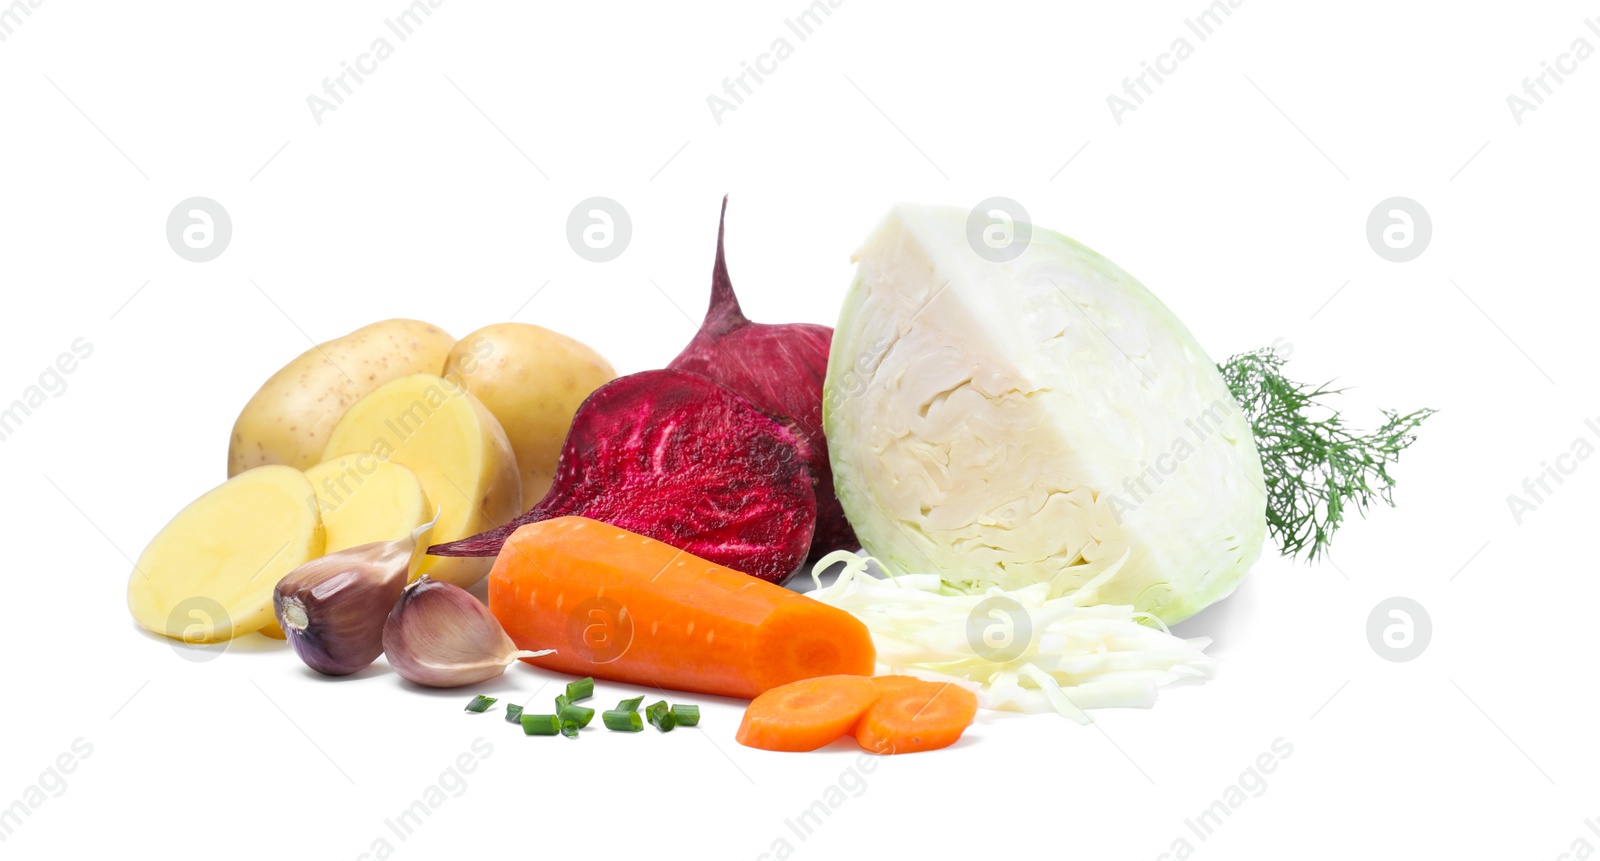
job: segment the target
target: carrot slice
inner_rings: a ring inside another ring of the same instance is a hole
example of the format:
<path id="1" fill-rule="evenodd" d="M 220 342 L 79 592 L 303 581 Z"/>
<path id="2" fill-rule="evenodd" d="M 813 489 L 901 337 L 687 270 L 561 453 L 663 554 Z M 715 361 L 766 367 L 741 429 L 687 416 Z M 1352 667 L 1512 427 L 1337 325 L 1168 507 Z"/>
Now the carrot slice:
<path id="1" fill-rule="evenodd" d="M 880 693 L 918 685 L 929 684 L 924 680 L 913 676 L 903 675 L 883 675 L 872 677 L 871 681 L 879 688 Z"/>
<path id="2" fill-rule="evenodd" d="M 798 681 L 768 690 L 754 699 L 746 710 L 736 736 L 737 741 L 749 747 L 777 751 L 811 751 L 826 745 L 850 732 L 861 716 L 879 696 L 879 689 L 870 678 L 857 675 L 831 675 Z"/>
<path id="3" fill-rule="evenodd" d="M 881 695 L 861 716 L 855 729 L 856 740 L 864 750 L 879 754 L 900 754 L 943 748 L 957 741 L 976 716 L 977 704 L 975 695 L 958 685 L 917 680 L 917 685 L 898 682 L 880 683 Z"/>
<path id="4" fill-rule="evenodd" d="M 795 680 L 841 673 L 867 675 L 873 671 L 875 652 L 867 626 L 849 613 L 749 575 L 711 563 L 672 546 L 596 520 L 571 516 L 521 526 L 503 545 L 489 576 L 488 606 L 520 650 L 555 649 L 554 653 L 525 660 L 537 666 L 573 675 L 746 699 Z"/>

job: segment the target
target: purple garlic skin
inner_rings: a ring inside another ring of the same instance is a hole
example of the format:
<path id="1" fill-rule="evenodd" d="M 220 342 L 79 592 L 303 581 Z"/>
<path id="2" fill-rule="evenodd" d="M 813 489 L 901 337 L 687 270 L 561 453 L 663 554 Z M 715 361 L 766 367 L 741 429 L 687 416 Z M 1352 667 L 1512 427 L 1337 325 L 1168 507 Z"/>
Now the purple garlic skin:
<path id="1" fill-rule="evenodd" d="M 370 665 L 383 652 L 382 633 L 387 616 L 399 598 L 419 560 L 419 542 L 432 530 L 433 522 L 418 527 L 407 537 L 392 541 L 370 543 L 333 552 L 307 562 L 283 577 L 274 588 L 274 614 L 291 647 L 307 666 L 325 675 L 338 676 L 352 674 Z"/>
<path id="2" fill-rule="evenodd" d="M 427 687 L 448 688 L 464 686 L 496 678 L 520 658 L 547 655 L 550 651 L 519 651 L 493 615 L 480 601 L 462 588 L 424 576 L 407 586 L 390 612 L 382 630 L 382 647 L 392 668 L 407 681 Z"/>
<path id="3" fill-rule="evenodd" d="M 371 664 L 383 652 L 382 631 L 387 607 L 392 607 L 406 584 L 406 568 L 388 577 L 371 577 L 358 561 L 345 565 L 346 560 L 329 556 L 310 562 L 288 575 L 274 589 L 274 610 L 279 624 L 292 648 L 307 666 L 326 675 L 338 676 L 352 674 Z"/>

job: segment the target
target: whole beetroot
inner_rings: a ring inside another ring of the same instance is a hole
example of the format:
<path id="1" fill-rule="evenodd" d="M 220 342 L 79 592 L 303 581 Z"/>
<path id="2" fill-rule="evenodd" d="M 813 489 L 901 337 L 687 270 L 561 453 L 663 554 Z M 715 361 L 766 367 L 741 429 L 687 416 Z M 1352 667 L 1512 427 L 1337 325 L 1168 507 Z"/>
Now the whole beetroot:
<path id="1" fill-rule="evenodd" d="M 667 367 L 703 375 L 738 393 L 761 410 L 793 425 L 809 444 L 808 462 L 816 499 L 817 521 L 809 556 L 812 561 L 833 550 L 857 548 L 859 544 L 836 495 L 822 423 L 823 389 L 833 331 L 831 327 L 808 323 L 764 324 L 749 321 L 743 314 L 730 282 L 724 254 L 725 196 L 719 226 L 709 308 L 698 334 Z"/>

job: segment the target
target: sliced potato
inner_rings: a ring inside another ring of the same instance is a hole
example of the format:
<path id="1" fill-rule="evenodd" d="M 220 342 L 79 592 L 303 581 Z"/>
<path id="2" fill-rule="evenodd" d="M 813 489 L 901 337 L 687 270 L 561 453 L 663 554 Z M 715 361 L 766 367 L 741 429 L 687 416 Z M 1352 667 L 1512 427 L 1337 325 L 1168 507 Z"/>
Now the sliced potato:
<path id="1" fill-rule="evenodd" d="M 326 554 L 369 543 L 400 540 L 433 517 L 433 507 L 415 473 L 397 462 L 381 460 L 370 452 L 334 457 L 304 472 L 315 491 L 326 534 Z"/>
<path id="2" fill-rule="evenodd" d="M 286 466 L 265 466 L 239 474 L 186 506 L 163 528 L 143 551 L 128 582 L 128 603 L 136 622 L 149 630 L 192 643 L 210 643 L 261 630 L 273 621 L 272 595 L 276 583 L 291 570 L 324 553 L 324 533 L 312 487 L 300 471 Z"/>
<path id="3" fill-rule="evenodd" d="M 529 506 L 543 498 L 553 480 L 557 459 L 577 408 L 596 389 L 617 376 L 607 359 L 581 342 L 537 325 L 510 322 L 485 326 L 462 339 L 450 352 L 444 374 L 464 380 L 468 389 L 496 416 L 506 433 L 518 461 L 524 502 Z"/>
<path id="4" fill-rule="evenodd" d="M 408 467 L 421 483 L 426 497 L 440 512 L 430 540 L 437 543 L 455 540 L 501 525 L 521 513 L 520 477 L 510 444 L 496 418 L 463 385 L 429 374 L 415 374 L 383 385 L 353 405 L 332 431 L 324 459 L 364 453 Z M 493 558 L 449 558 L 428 556 L 417 573 L 465 587 L 481 579 L 493 564 Z"/>
<path id="5" fill-rule="evenodd" d="M 228 456 L 228 476 L 262 465 L 283 464 L 304 470 L 319 463 L 332 428 L 350 405 L 385 383 L 417 372 L 439 374 L 455 341 L 448 333 L 428 323 L 406 319 L 391 319 L 369 325 L 308 350 L 270 377 L 243 408 L 233 427 Z"/>

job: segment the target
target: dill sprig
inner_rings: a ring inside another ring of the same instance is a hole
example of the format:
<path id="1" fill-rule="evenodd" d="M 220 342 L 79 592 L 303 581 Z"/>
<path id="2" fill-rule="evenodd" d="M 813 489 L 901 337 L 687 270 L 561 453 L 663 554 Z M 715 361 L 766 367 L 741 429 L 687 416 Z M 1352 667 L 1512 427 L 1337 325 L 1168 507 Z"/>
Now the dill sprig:
<path id="1" fill-rule="evenodd" d="M 1403 415 L 1384 409 L 1385 422 L 1377 430 L 1364 434 L 1347 427 L 1341 414 L 1323 402 L 1344 390 L 1324 384 L 1313 386 L 1292 381 L 1280 373 L 1285 359 L 1270 348 L 1233 356 L 1219 367 L 1234 397 L 1248 417 L 1265 475 L 1268 527 L 1284 555 L 1295 556 L 1305 549 L 1312 560 L 1324 552 L 1350 507 L 1363 516 L 1376 499 L 1392 506 L 1395 480 L 1388 469 L 1414 440 L 1417 427 L 1436 410 L 1422 409 Z"/>

